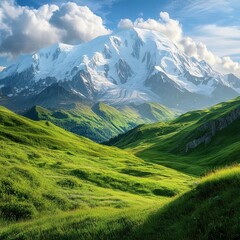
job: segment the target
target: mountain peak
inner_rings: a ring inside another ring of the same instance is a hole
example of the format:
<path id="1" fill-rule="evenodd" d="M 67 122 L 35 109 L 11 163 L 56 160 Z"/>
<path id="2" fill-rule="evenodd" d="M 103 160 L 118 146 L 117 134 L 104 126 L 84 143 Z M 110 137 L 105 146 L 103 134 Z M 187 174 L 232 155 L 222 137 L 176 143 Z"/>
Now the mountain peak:
<path id="1" fill-rule="evenodd" d="M 70 51 L 75 47 L 72 45 L 70 45 L 62 43 L 56 43 L 54 44 L 53 44 L 47 47 L 42 49 L 38 52 L 34 53 L 37 54 L 41 54 L 39 55 L 44 54 L 53 54 L 57 51 L 61 51 L 66 52 Z"/>
<path id="2" fill-rule="evenodd" d="M 67 86 L 68 91 L 80 95 L 84 98 L 96 101 L 102 101 L 114 105 L 124 104 L 134 102 L 158 102 L 173 108 L 188 109 L 201 108 L 208 105 L 213 104 L 226 98 L 223 88 L 232 89 L 231 97 L 235 97 L 240 92 L 240 88 L 235 79 L 224 79 L 223 75 L 215 71 L 205 62 L 200 62 L 196 59 L 190 58 L 183 53 L 176 45 L 160 32 L 136 28 L 117 31 L 109 35 L 99 37 L 89 42 L 80 45 L 74 46 L 59 43 L 41 50 L 35 54 L 26 56 L 14 65 L 8 68 L 4 72 L 0 73 L 0 85 L 6 87 L 13 96 L 18 96 L 22 94 L 33 95 L 39 94 L 44 88 L 48 87 L 53 83 L 61 82 L 61 86 Z M 213 94 L 216 92 L 222 92 L 217 97 Z M 221 90 L 216 91 L 217 87 Z"/>

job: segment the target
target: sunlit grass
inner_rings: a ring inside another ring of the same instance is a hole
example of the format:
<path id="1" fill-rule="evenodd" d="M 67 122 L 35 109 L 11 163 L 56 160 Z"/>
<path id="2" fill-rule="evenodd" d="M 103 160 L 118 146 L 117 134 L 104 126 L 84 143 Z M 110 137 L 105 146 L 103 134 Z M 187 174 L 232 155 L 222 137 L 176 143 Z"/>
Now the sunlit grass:
<path id="1" fill-rule="evenodd" d="M 35 122 L 17 115 L 1 107 L 0 112 L 0 130 L 1 134 L 0 147 L 0 220 L 0 227 L 11 230 L 11 226 L 23 226 L 14 223 L 23 221 L 29 223 L 50 215 L 53 219 L 51 223 L 56 224 L 61 217 L 67 212 L 81 215 L 87 213 L 87 215 L 105 211 L 100 208 L 106 209 L 106 213 L 130 211 L 135 208 L 145 208 L 149 206 L 161 205 L 176 195 L 190 188 L 195 178 L 186 174 L 162 166 L 157 164 L 149 163 L 127 152 L 114 147 L 109 147 L 97 144 L 85 138 L 77 136 L 58 127 L 47 121 Z M 104 219 L 108 220 L 108 214 Z M 59 221 L 60 226 L 63 221 Z"/>
<path id="2" fill-rule="evenodd" d="M 183 115 L 178 119 L 168 123 L 158 123 L 139 127 L 120 137 L 114 141 L 116 145 L 126 149 L 125 151 L 118 148 L 100 145 L 82 137 L 69 133 L 47 121 L 35 122 L 19 116 L 1 107 L 0 110 L 0 239 L 142 239 L 147 240 L 164 239 L 238 239 L 240 226 L 239 213 L 240 195 L 237 190 L 240 184 L 240 170 L 239 166 L 225 168 L 219 171 L 216 169 L 239 162 L 240 147 L 239 142 L 238 120 L 218 134 L 209 145 L 207 149 L 202 146 L 187 154 L 183 150 L 186 142 L 195 135 L 197 126 L 216 117 L 221 117 L 229 111 L 239 106 L 239 99 L 228 103 L 219 105 L 209 110 L 197 111 Z"/>

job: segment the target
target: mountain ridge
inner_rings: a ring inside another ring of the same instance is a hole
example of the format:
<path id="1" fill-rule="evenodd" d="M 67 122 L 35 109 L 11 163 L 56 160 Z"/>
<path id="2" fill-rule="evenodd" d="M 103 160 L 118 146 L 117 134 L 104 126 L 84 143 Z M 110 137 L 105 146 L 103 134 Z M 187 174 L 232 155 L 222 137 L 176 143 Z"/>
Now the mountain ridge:
<path id="1" fill-rule="evenodd" d="M 123 105 L 128 103 L 141 102 L 158 102 L 169 107 L 187 110 L 205 107 L 237 96 L 240 92 L 240 81 L 236 76 L 232 75 L 225 76 L 215 71 L 205 62 L 200 62 L 193 58 L 188 57 L 167 38 L 158 32 L 136 28 L 129 30 L 123 30 L 113 34 L 96 38 L 90 42 L 80 45 L 73 46 L 62 44 L 56 44 L 40 51 L 34 54 L 23 57 L 15 64 L 5 69 L 0 74 L 0 83 L 2 92 L 6 95 L 13 97 L 20 96 L 24 97 L 37 94 L 52 84 L 58 82 L 67 90 L 71 91 L 85 98 L 96 102 L 101 101 L 111 105 Z"/>
<path id="2" fill-rule="evenodd" d="M 44 101 L 36 102 L 41 105 L 35 105 L 22 113 L 24 116 L 36 121 L 43 120 L 47 120 L 65 129 L 81 136 L 84 136 L 98 142 L 104 142 L 117 135 L 125 132 L 135 127 L 140 124 L 161 121 L 166 121 L 174 118 L 178 113 L 175 111 L 167 108 L 157 103 L 151 103 L 133 104 L 117 108 L 106 104 L 102 102 L 96 103 L 91 102 L 84 99 L 80 101 L 60 102 L 55 100 L 52 102 L 48 100 L 45 105 L 45 97 Z"/>

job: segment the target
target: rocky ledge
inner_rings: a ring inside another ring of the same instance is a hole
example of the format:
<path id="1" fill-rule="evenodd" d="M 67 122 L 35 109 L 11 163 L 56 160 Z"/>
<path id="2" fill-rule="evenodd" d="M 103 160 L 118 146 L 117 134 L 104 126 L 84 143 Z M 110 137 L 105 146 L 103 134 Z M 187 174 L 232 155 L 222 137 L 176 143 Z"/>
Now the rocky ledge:
<path id="1" fill-rule="evenodd" d="M 239 118 L 240 118 L 240 107 L 238 107 L 232 111 L 224 116 L 221 117 L 215 120 L 210 121 L 204 124 L 197 129 L 197 131 L 201 132 L 205 132 L 204 133 L 202 136 L 191 141 L 186 144 L 186 148 L 185 151 L 188 152 L 189 150 L 197 148 L 199 145 L 204 143 L 206 145 L 211 142 L 212 138 L 216 135 L 216 133 L 224 129 L 230 125 L 233 122 Z"/>

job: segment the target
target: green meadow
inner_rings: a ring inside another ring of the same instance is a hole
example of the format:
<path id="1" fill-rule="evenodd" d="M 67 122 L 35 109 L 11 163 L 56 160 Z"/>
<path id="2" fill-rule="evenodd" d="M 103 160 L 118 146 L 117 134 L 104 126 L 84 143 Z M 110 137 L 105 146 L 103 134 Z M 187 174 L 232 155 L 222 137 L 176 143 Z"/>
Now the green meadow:
<path id="1" fill-rule="evenodd" d="M 240 195 L 237 189 L 240 184 L 240 169 L 239 165 L 240 143 L 239 118 L 214 135 L 208 144 L 201 144 L 194 149 L 186 152 L 186 143 L 201 136 L 203 132 L 199 130 L 202 125 L 215 120 L 226 117 L 239 107 L 240 97 L 231 101 L 219 104 L 209 109 L 186 113 L 175 119 L 168 122 L 162 122 L 146 125 L 142 125 L 101 145 L 83 137 L 78 136 L 59 127 L 47 120 L 41 121 L 34 121 L 18 115 L 1 106 L 0 111 L 0 239 L 162 239 L 240 239 Z"/>

